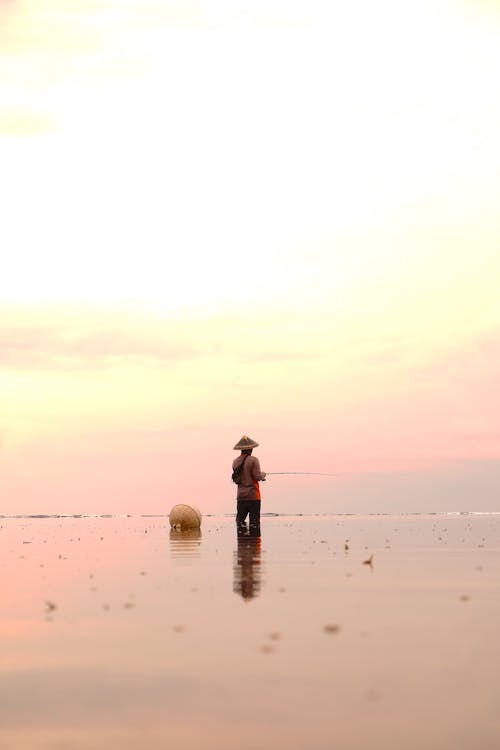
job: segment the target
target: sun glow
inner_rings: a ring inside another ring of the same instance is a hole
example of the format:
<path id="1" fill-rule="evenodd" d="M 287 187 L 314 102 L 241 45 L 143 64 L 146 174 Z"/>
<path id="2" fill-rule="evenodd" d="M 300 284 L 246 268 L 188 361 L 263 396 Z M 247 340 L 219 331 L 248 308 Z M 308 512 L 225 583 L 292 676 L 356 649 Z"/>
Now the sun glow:
<path id="1" fill-rule="evenodd" d="M 19 465 L 35 466 L 30 497 L 36 501 L 36 473 L 62 497 L 75 480 L 94 492 L 105 463 L 132 504 L 144 472 L 156 503 L 171 462 L 188 470 L 192 447 L 207 433 L 214 467 L 232 431 L 264 434 L 273 461 L 303 462 L 314 469 L 394 470 L 442 461 L 499 458 L 496 419 L 500 309 L 498 304 L 500 131 L 498 15 L 491 4 L 446 0 L 401 5 L 390 0 L 377 5 L 295 1 L 165 3 L 97 0 L 69 7 L 63 0 L 24 1 L 0 5 L 4 91 L 0 113 L 2 248 L 0 351 L 4 408 L 0 428 L 5 486 L 20 498 Z M 290 432 L 298 435 L 284 455 L 280 440 Z M 225 496 L 214 468 L 214 495 Z M 177 492 L 189 491 L 179 479 Z"/>

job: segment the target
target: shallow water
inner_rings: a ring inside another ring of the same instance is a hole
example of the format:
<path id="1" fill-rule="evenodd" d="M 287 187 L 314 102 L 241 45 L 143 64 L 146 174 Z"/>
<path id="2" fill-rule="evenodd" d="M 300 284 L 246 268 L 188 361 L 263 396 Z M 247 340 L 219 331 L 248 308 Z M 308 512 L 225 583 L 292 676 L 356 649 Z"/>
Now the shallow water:
<path id="1" fill-rule="evenodd" d="M 0 748 L 59 750 L 90 748 L 186 748 L 326 750 L 333 748 L 498 748 L 500 744 L 500 695 L 498 630 L 500 621 L 500 515 L 437 514 L 398 516 L 283 516 L 262 518 L 261 538 L 237 538 L 233 517 L 204 517 L 201 532 L 173 533 L 164 517 L 21 517 L 0 519 L 0 541 L 2 665 L 0 675 Z"/>

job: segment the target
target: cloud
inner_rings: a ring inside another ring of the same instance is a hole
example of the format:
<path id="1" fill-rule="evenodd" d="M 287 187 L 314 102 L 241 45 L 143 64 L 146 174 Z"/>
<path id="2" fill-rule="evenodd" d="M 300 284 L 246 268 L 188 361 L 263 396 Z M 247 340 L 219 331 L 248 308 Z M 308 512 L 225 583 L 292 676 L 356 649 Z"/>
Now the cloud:
<path id="1" fill-rule="evenodd" d="M 398 365 L 406 363 L 408 360 L 411 348 L 411 343 L 408 338 L 401 335 L 389 335 L 381 336 L 372 334 L 362 338 L 358 338 L 348 343 L 346 351 L 351 362 L 362 367 L 367 366 L 377 366 Z"/>
<path id="2" fill-rule="evenodd" d="M 20 136 L 37 134 L 49 132 L 55 129 L 55 121 L 53 117 L 38 111 L 22 108 L 18 109 L 11 109 L 0 111 L 0 135 L 11 135 Z"/>
<path id="3" fill-rule="evenodd" d="M 410 467 L 401 471 L 389 466 L 385 471 L 341 475 L 335 480 L 337 495 L 336 512 L 368 513 L 375 512 L 398 513 L 404 512 L 481 511 L 498 511 L 498 485 L 500 478 L 500 460 L 496 458 L 449 461 L 429 461 L 426 465 Z M 327 509 L 330 499 L 326 496 L 316 504 Z"/>
<path id="4" fill-rule="evenodd" d="M 488 443 L 491 442 L 495 443 L 496 442 L 500 443 L 500 432 L 485 432 L 483 433 L 472 433 L 462 436 L 463 440 L 484 442 Z"/>
<path id="5" fill-rule="evenodd" d="M 241 360 L 251 363 L 258 364 L 274 364 L 300 362 L 310 362 L 319 359 L 321 355 L 319 352 L 314 352 L 307 350 L 294 349 L 285 347 L 276 346 L 271 349 L 264 349 L 249 353 L 242 352 L 240 356 Z"/>
<path id="6" fill-rule="evenodd" d="M 166 316 L 138 313 L 131 309 L 119 310 L 65 306 L 14 307 L 4 306 L 0 311 L 0 361 L 3 367 L 14 370 L 47 369 L 95 369 L 119 366 L 169 367 L 199 360 L 217 362 L 229 377 L 231 365 L 253 366 L 307 364 L 331 369 L 333 379 L 355 376 L 368 381 L 376 373 L 378 378 L 397 376 L 397 383 L 419 388 L 448 383 L 452 389 L 461 387 L 477 389 L 474 398 L 481 400 L 484 389 L 492 398 L 500 375 L 500 327 L 493 326 L 437 342 L 401 335 L 377 335 L 377 331 L 367 331 L 366 336 L 342 331 L 333 321 L 317 332 L 312 321 L 305 328 L 302 318 L 291 314 L 273 315 L 272 326 L 265 315 L 254 315 L 250 321 L 239 315 L 185 316 Z M 486 431 L 483 425 L 475 425 L 472 431 L 479 433 Z"/>
<path id="7" fill-rule="evenodd" d="M 424 363 L 420 371 L 421 377 L 444 380 L 454 387 L 466 386 L 470 391 L 471 397 L 475 400 L 482 400 L 484 396 L 498 398 L 498 384 L 500 377 L 500 325 L 489 325 L 483 329 L 464 334 L 458 342 L 451 339 L 449 343 L 443 342 L 441 347 L 435 347 L 430 352 L 427 363 Z"/>
<path id="8" fill-rule="evenodd" d="M 0 327 L 0 361 L 4 368 L 19 369 L 47 369 L 96 368 L 148 360 L 155 360 L 164 364 L 182 361 L 202 356 L 203 352 L 196 343 L 183 341 L 181 336 L 167 326 L 162 330 L 127 329 L 126 324 L 122 327 L 105 324 L 96 327 L 95 323 L 82 321 L 76 331 L 71 323 L 19 324 L 8 327 L 4 326 Z"/>
<path id="9" fill-rule="evenodd" d="M 48 311 L 42 308 L 22 311 L 4 308 L 0 323 L 0 362 L 5 370 L 36 370 L 95 369 L 120 366 L 141 365 L 149 367 L 168 367 L 191 361 L 214 359 L 222 362 L 226 359 L 242 363 L 267 364 L 307 361 L 318 356 L 311 348 L 293 348 L 287 343 L 274 345 L 264 336 L 262 341 L 241 321 L 223 317 L 192 319 L 185 318 L 160 320 L 153 317 L 136 317 L 130 312 L 121 316 L 108 312 L 82 312 L 67 308 Z"/>

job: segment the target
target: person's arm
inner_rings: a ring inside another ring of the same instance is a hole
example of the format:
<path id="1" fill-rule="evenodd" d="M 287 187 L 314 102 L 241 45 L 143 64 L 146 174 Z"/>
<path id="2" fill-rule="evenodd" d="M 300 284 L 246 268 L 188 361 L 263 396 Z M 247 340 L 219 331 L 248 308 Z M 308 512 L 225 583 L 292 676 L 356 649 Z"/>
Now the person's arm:
<path id="1" fill-rule="evenodd" d="M 261 471 L 259 462 L 258 458 L 254 457 L 254 461 L 252 467 L 252 478 L 257 481 L 265 481 L 266 477 L 266 472 Z"/>

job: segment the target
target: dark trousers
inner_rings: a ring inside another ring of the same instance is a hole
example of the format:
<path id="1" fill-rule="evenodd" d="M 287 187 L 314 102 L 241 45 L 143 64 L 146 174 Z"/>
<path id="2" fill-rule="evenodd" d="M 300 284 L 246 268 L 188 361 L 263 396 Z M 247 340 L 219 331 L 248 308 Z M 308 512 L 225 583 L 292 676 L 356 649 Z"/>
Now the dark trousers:
<path id="1" fill-rule="evenodd" d="M 249 515 L 250 527 L 252 528 L 256 528 L 260 527 L 260 510 L 261 502 L 258 500 L 237 500 L 237 513 L 236 520 L 237 526 L 243 526 L 246 522 L 247 515 Z"/>

